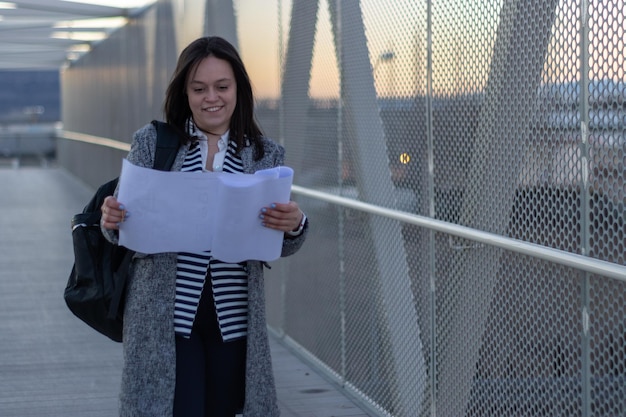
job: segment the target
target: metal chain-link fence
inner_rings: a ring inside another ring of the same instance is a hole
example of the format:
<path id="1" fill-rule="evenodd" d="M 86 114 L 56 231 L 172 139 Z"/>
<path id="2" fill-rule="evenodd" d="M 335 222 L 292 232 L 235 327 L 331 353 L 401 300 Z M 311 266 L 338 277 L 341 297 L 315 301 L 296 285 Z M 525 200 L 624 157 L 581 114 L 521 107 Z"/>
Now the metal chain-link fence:
<path id="1" fill-rule="evenodd" d="M 299 186 L 501 237 L 506 244 L 495 246 L 303 194 L 294 195 L 311 220 L 310 238 L 297 256 L 278 263 L 268 278 L 268 317 L 275 330 L 310 353 L 318 365 L 367 405 L 374 415 L 501 416 L 609 416 L 626 415 L 626 265 L 625 255 L 626 143 L 625 5 L 622 0 L 577 2 L 566 0 L 465 1 L 366 0 L 352 1 L 275 0 L 277 30 L 272 48 L 280 51 L 280 98 L 259 100 L 259 118 L 268 135 L 284 142 Z M 618 273 L 603 277 L 562 262 L 549 261 L 515 250 L 517 242 L 610 264 Z M 240 16 L 238 26 L 252 30 L 253 23 Z M 242 0 L 235 3 L 241 12 L 248 4 Z M 244 61 L 252 56 L 242 43 Z"/>

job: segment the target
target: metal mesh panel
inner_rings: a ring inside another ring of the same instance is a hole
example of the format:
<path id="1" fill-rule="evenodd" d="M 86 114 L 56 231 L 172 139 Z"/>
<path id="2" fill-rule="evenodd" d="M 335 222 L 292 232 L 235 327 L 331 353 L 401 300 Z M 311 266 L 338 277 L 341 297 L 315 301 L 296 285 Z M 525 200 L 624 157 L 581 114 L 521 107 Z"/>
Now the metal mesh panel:
<path id="1" fill-rule="evenodd" d="M 441 415 L 608 416 L 626 414 L 625 280 L 593 275 L 569 265 L 565 255 L 578 255 L 624 267 L 626 114 L 624 5 L 621 0 L 589 1 L 586 10 L 570 0 L 526 0 L 483 2 L 393 0 L 334 1 L 274 1 L 284 39 L 276 38 L 275 47 L 282 51 L 279 83 L 282 94 L 259 101 L 258 113 L 265 130 L 287 147 L 287 163 L 296 169 L 295 183 L 314 190 L 416 215 L 508 239 L 503 248 L 310 197 L 293 195 L 311 220 L 310 239 L 295 258 L 283 260 L 267 279 L 269 323 L 318 359 L 328 374 L 357 396 L 373 415 L 412 416 Z M 525 254 L 516 248 L 516 241 L 558 251 L 565 260 L 555 263 Z M 238 21 L 240 28 L 253 26 L 251 21 Z"/>
<path id="2" fill-rule="evenodd" d="M 469 408 L 474 415 L 484 415 L 485 411 L 493 415 L 507 415 L 519 413 L 526 415 L 579 415 L 582 408 L 581 383 L 581 323 L 579 319 L 581 289 L 576 272 L 568 269 L 505 253 L 501 255 L 500 272 L 502 276 L 490 294 L 484 294 L 487 302 L 491 301 L 480 346 L 479 356 L 469 401 Z"/>
<path id="3" fill-rule="evenodd" d="M 601 277 L 593 277 L 589 289 L 590 307 L 590 348 L 589 359 L 590 365 L 589 387 L 591 399 L 590 410 L 592 415 L 623 415 L 626 410 L 626 327 L 624 319 L 626 302 L 626 293 L 623 282 L 619 283 L 606 280 Z"/>
<path id="4" fill-rule="evenodd" d="M 316 222 L 324 226 L 311 230 L 310 240 L 311 244 L 302 249 L 307 260 L 298 263 L 298 268 L 290 269 L 290 276 L 285 297 L 286 298 L 284 330 L 289 336 L 313 353 L 331 369 L 338 373 L 342 373 L 342 329 L 341 280 L 339 279 L 341 270 L 336 208 L 327 207 L 325 211 L 311 211 L 311 223 Z M 300 203 L 306 207 L 308 199 Z M 311 202 L 310 206 L 314 207 L 315 203 Z"/>
<path id="5" fill-rule="evenodd" d="M 482 108 L 485 101 L 484 89 L 487 82 L 500 9 L 499 2 L 486 2 L 475 11 L 477 7 L 464 2 L 437 2 L 432 9 L 432 127 L 433 142 L 435 215 L 438 219 L 454 222 L 467 221 L 461 219 L 466 188 L 482 186 L 480 178 L 468 181 L 468 176 L 474 173 L 479 174 L 479 169 L 472 169 L 472 153 L 476 143 L 477 132 Z M 463 17 L 475 15 L 474 19 Z M 481 166 L 488 164 L 476 162 Z"/>
<path id="6" fill-rule="evenodd" d="M 590 195 L 589 234 L 590 255 L 601 259 L 624 264 L 626 185 L 625 177 L 626 155 L 626 88 L 625 57 L 626 31 L 625 27 L 626 13 L 623 2 L 618 1 L 612 2 L 592 1 L 589 5 L 589 33 L 588 37 L 589 63 L 589 80 L 586 108 L 588 113 L 589 147 L 589 170 L 588 191 Z"/>
<path id="7" fill-rule="evenodd" d="M 346 377 L 356 388 L 364 392 L 371 392 L 376 402 L 385 407 L 393 406 L 391 399 L 395 390 L 393 384 L 395 383 L 389 357 L 387 326 L 383 319 L 384 315 L 380 293 L 379 289 L 379 278 L 372 241 L 373 237 L 367 225 L 370 220 L 369 216 L 348 210 L 346 214 L 348 221 L 346 222 L 344 243 L 345 267 L 345 283 L 344 294 L 346 313 L 345 319 L 346 331 Z"/>

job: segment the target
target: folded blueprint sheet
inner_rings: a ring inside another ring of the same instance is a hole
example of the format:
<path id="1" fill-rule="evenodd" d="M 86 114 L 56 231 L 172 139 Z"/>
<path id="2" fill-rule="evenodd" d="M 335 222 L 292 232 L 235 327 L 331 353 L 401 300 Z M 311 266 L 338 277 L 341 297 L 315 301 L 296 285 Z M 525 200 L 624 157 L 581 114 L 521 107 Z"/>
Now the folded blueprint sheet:
<path id="1" fill-rule="evenodd" d="M 280 256 L 284 233 L 263 227 L 259 218 L 260 209 L 274 203 L 287 203 L 290 198 L 290 192 L 293 179 L 293 169 L 284 166 L 259 171 L 254 174 L 237 174 L 218 172 L 168 172 L 135 166 L 124 159 L 119 184 L 118 201 L 123 204 L 130 215 L 119 227 L 119 244 L 141 253 L 212 251 L 213 257 L 226 262 L 238 262 L 251 259 L 265 261 L 275 260 Z"/>

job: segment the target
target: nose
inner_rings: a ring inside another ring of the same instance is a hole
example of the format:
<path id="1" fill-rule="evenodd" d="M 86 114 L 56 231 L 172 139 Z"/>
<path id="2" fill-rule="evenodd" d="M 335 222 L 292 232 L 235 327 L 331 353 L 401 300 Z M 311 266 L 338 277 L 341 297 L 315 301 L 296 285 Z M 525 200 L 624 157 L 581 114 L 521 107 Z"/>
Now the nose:
<path id="1" fill-rule="evenodd" d="M 212 88 L 208 88 L 204 97 L 204 100 L 207 101 L 213 101 L 217 99 L 218 95 L 216 89 Z"/>

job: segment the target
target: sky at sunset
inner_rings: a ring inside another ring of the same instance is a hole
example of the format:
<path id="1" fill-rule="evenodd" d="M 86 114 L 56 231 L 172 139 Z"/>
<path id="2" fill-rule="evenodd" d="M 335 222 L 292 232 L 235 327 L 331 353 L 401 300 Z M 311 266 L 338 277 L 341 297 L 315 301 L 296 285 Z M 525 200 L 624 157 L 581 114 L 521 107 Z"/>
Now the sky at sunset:
<path id="1" fill-rule="evenodd" d="M 433 93 L 462 94 L 482 91 L 486 85 L 498 28 L 503 0 L 480 2 L 461 0 L 450 0 L 443 2 L 434 2 L 432 7 L 433 51 Z M 412 0 L 396 0 L 390 1 L 362 0 L 361 6 L 374 80 L 379 96 L 407 97 L 425 93 L 426 83 L 426 3 Z M 280 89 L 280 18 L 282 22 L 283 51 L 285 50 L 290 29 L 291 0 L 233 0 L 239 28 L 240 50 L 251 76 L 257 97 L 274 99 L 278 98 Z M 592 0 L 589 32 L 591 77 L 624 81 L 626 32 L 623 24 L 625 15 L 624 8 L 614 7 L 623 0 Z M 579 13 L 573 0 L 560 0 L 549 46 L 543 77 L 544 82 L 561 82 L 576 81 L 580 76 L 578 39 Z M 319 0 L 312 69 L 309 85 L 310 95 L 315 98 L 337 98 L 339 94 L 339 79 L 327 0 Z"/>
<path id="2" fill-rule="evenodd" d="M 432 86 L 434 94 L 463 94 L 483 91 L 487 81 L 498 28 L 503 0 L 483 1 L 447 0 L 432 3 Z M 361 0 L 360 5 L 367 38 L 370 63 L 377 94 L 382 97 L 406 97 L 425 94 L 427 67 L 427 45 L 426 1 L 404 0 Z M 250 74 L 257 97 L 261 99 L 277 99 L 280 94 L 280 69 L 290 32 L 290 20 L 292 0 L 233 0 L 238 25 L 239 49 Z M 624 0 L 589 0 L 589 56 L 590 78 L 625 81 L 626 32 Z M 580 78 L 580 13 L 578 0 L 560 0 L 544 66 L 543 82 L 569 82 Z M 319 99 L 339 97 L 339 76 L 327 0 L 306 0 L 311 2 L 318 1 L 318 10 L 312 68 L 309 83 L 310 96 Z M 156 0 L 65 0 L 70 1 L 128 7 L 138 7 L 152 3 Z M 175 10 L 188 9 L 200 31 L 199 0 L 171 0 Z"/>
<path id="3" fill-rule="evenodd" d="M 274 99 L 279 96 L 280 86 L 280 42 L 279 11 L 282 15 L 282 26 L 284 49 L 288 38 L 291 0 L 282 0 L 279 6 L 279 0 L 260 1 L 256 0 L 235 0 L 234 4 L 239 26 L 239 38 L 241 54 L 247 66 L 254 85 L 256 95 L 261 99 L 266 98 Z M 327 1 L 320 0 L 320 5 L 318 9 L 316 42 L 310 86 L 311 95 L 315 97 L 338 96 L 338 74 L 330 24 Z"/>

